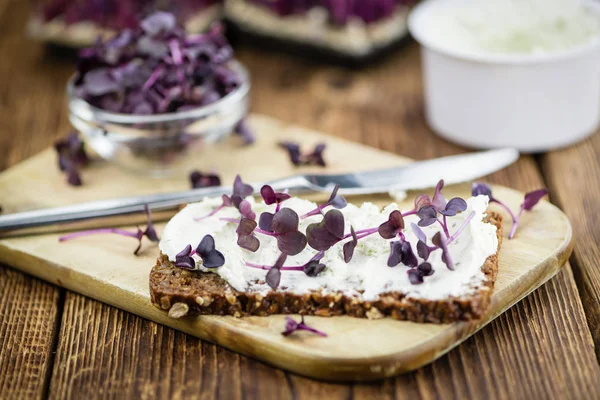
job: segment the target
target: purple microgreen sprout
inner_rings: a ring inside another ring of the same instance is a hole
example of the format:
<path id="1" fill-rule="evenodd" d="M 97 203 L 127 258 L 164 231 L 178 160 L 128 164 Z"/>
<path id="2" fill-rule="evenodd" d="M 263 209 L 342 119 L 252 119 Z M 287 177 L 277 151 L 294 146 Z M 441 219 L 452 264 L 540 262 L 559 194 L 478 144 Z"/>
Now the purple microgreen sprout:
<path id="1" fill-rule="evenodd" d="M 143 235 L 147 237 L 150 241 L 155 242 L 159 242 L 160 239 L 156 231 L 152 221 L 150 209 L 149 209 L 148 205 L 144 205 L 144 209 L 147 216 L 147 224 L 146 229 L 143 231 Z"/>
<path id="2" fill-rule="evenodd" d="M 417 212 L 419 219 L 418 226 L 425 227 L 429 226 L 438 221 L 437 216 L 437 209 L 432 205 L 428 205 L 420 208 Z"/>
<path id="3" fill-rule="evenodd" d="M 225 259 L 222 253 L 217 250 L 216 251 L 214 238 L 210 235 L 206 235 L 199 244 L 196 249 L 196 253 L 202 260 L 202 265 L 206 268 L 217 268 L 225 264 Z"/>
<path id="4" fill-rule="evenodd" d="M 273 266 L 268 271 L 266 275 L 266 282 L 272 289 L 276 289 L 279 286 L 281 278 L 281 269 L 287 257 L 286 253 L 281 253 Z"/>
<path id="5" fill-rule="evenodd" d="M 304 272 L 307 276 L 314 277 L 318 275 L 326 268 L 325 264 L 320 263 L 320 261 L 324 256 L 324 252 L 320 251 L 307 262 L 306 264 L 297 266 L 281 266 L 279 271 L 291 271 Z M 252 268 L 266 270 L 270 270 L 273 266 L 262 265 L 249 262 L 245 261 L 245 265 Z"/>
<path id="6" fill-rule="evenodd" d="M 242 138 L 242 140 L 245 145 L 249 145 L 254 143 L 256 139 L 255 136 L 254 132 L 250 129 L 246 121 L 242 119 L 235 128 L 234 133 Z"/>
<path id="7" fill-rule="evenodd" d="M 339 210 L 333 209 L 325 214 L 321 222 L 311 224 L 307 227 L 306 234 L 309 246 L 310 246 L 316 250 L 321 250 L 326 251 L 332 246 L 345 238 L 344 231 L 344 216 Z"/>
<path id="8" fill-rule="evenodd" d="M 88 164 L 90 160 L 86 152 L 84 143 L 80 140 L 77 132 L 73 131 L 66 138 L 57 141 L 54 146 L 58 156 L 58 165 L 60 170 L 65 172 L 67 176 L 67 182 L 73 186 L 81 186 L 83 182 L 80 175 L 79 170 Z"/>
<path id="9" fill-rule="evenodd" d="M 353 256 L 355 248 L 356 247 L 358 243 L 358 239 L 355 231 L 353 227 L 352 226 L 350 227 L 352 240 L 348 242 L 343 245 L 343 250 L 344 260 L 347 264 L 348 263 L 350 262 Z"/>
<path id="10" fill-rule="evenodd" d="M 337 209 L 342 209 L 347 206 L 347 201 L 342 195 L 338 195 L 339 185 L 335 185 L 329 198 L 325 203 L 320 205 L 316 208 L 301 216 L 301 219 L 304 219 L 308 217 L 321 214 L 326 207 L 331 206 Z"/>
<path id="11" fill-rule="evenodd" d="M 220 177 L 216 174 L 212 173 L 208 173 L 206 174 L 201 172 L 197 170 L 191 172 L 189 177 L 192 189 L 212 187 L 221 185 L 221 181 Z"/>
<path id="12" fill-rule="evenodd" d="M 387 265 L 390 267 L 394 267 L 401 263 L 402 263 L 410 267 L 415 267 L 418 265 L 418 261 L 415 255 L 409 242 L 405 240 L 399 240 L 390 242 L 390 255 L 388 259 Z"/>
<path id="13" fill-rule="evenodd" d="M 548 194 L 548 190 L 544 188 L 532 191 L 525 194 L 523 202 L 520 207 L 519 213 L 515 215 L 508 205 L 494 197 L 493 196 L 491 187 L 483 183 L 474 183 L 472 186 L 472 196 L 484 195 L 488 196 L 490 201 L 499 205 L 507 211 L 511 217 L 513 224 L 509 235 L 509 239 L 513 239 L 519 225 L 520 219 L 524 211 L 531 211 L 534 206 L 546 195 Z"/>
<path id="14" fill-rule="evenodd" d="M 378 232 L 382 238 L 387 239 L 392 239 L 402 232 L 405 226 L 404 220 L 401 211 L 395 210 L 390 213 L 388 217 L 388 221 L 381 224 L 378 228 Z"/>
<path id="15" fill-rule="evenodd" d="M 260 242 L 254 233 L 257 226 L 257 222 L 252 219 L 248 218 L 242 218 L 239 222 L 239 224 L 236 230 L 237 236 L 238 234 L 237 245 L 241 247 L 252 252 L 256 252 L 260 246 Z"/>
<path id="16" fill-rule="evenodd" d="M 431 204 L 438 210 L 446 209 L 445 208 L 447 203 L 446 199 L 442 193 L 442 190 L 444 186 L 444 182 L 445 181 L 441 180 L 437 183 L 436 187 L 433 199 L 432 198 Z"/>
<path id="17" fill-rule="evenodd" d="M 464 212 L 467 208 L 467 204 L 465 200 L 458 197 L 456 197 L 449 200 L 444 209 L 440 209 L 440 213 L 446 217 L 455 216 L 459 212 Z"/>
<path id="18" fill-rule="evenodd" d="M 276 204 L 276 212 L 278 212 L 280 208 L 281 203 L 286 200 L 290 199 L 292 197 L 287 193 L 279 192 L 275 192 L 272 187 L 268 185 L 264 185 L 261 189 L 260 192 L 265 204 L 269 205 Z"/>
<path id="19" fill-rule="evenodd" d="M 142 244 L 142 239 L 145 235 L 151 242 L 158 242 L 159 238 L 151 219 L 151 214 L 147 205 L 145 205 L 144 209 L 146 213 L 148 222 L 146 228 L 142 231 L 138 226 L 136 232 L 129 231 L 117 228 L 101 228 L 75 232 L 59 237 L 59 242 L 63 242 L 82 237 L 100 234 L 114 234 L 137 239 L 138 245 L 132 254 L 138 255 Z"/>
<path id="20" fill-rule="evenodd" d="M 298 230 L 299 218 L 296 212 L 289 208 L 283 208 L 273 216 L 271 223 L 271 231 L 264 231 L 259 228 L 258 232 L 266 235 L 275 237 L 277 241 L 278 247 L 281 252 L 287 255 L 295 255 L 301 252 L 306 247 L 307 239 L 305 235 Z"/>
<path id="21" fill-rule="evenodd" d="M 301 316 L 301 321 L 299 322 L 294 321 L 291 317 L 286 317 L 286 324 L 285 331 L 282 332 L 282 335 L 286 337 L 297 331 L 303 330 L 311 332 L 323 337 L 327 337 L 327 334 L 318 330 L 307 325 L 304 320 L 304 316 Z"/>
<path id="22" fill-rule="evenodd" d="M 291 161 L 295 166 L 306 165 L 318 165 L 324 167 L 326 166 L 326 162 L 323 156 L 323 153 L 326 148 L 326 144 L 317 144 L 311 153 L 302 153 L 299 144 L 295 142 L 289 141 L 283 141 L 279 143 L 279 146 L 287 151 Z"/>
<path id="23" fill-rule="evenodd" d="M 189 243 L 183 250 L 179 252 L 176 256 L 175 266 L 180 268 L 187 269 L 196 269 L 196 263 L 192 256 L 192 247 Z"/>
<path id="24" fill-rule="evenodd" d="M 116 9 L 131 9 L 129 28 L 107 41 L 98 40 L 95 45 L 80 52 L 78 70 L 74 91 L 76 96 L 99 108 L 115 113 L 149 115 L 183 112 L 213 103 L 225 97 L 241 85 L 241 79 L 228 62 L 233 59 L 233 51 L 223 35 L 223 31 L 219 24 L 213 24 L 205 35 L 188 35 L 183 27 L 178 25 L 174 15 L 166 12 L 154 12 L 140 22 L 138 17 L 149 12 L 129 3 Z M 251 134 L 242 121 L 235 130 L 246 140 L 250 142 Z"/>
<path id="25" fill-rule="evenodd" d="M 430 263 L 428 262 L 424 262 L 414 268 L 409 269 L 407 272 L 409 280 L 413 285 L 422 284 L 424 281 L 424 277 L 432 275 L 434 271 Z"/>
<path id="26" fill-rule="evenodd" d="M 200 221 L 214 215 L 222 209 L 226 207 L 234 206 L 239 210 L 243 217 L 253 219 L 257 218 L 255 214 L 251 209 L 251 205 L 245 198 L 251 195 L 253 192 L 252 186 L 245 184 L 239 175 L 237 175 L 234 181 L 232 196 L 222 195 L 222 204 L 215 208 L 208 214 L 204 216 L 194 218 L 195 221 Z"/>
<path id="27" fill-rule="evenodd" d="M 225 259 L 222 253 L 217 250 L 216 251 L 214 238 L 210 235 L 205 235 L 198 245 L 195 250 L 192 250 L 192 246 L 189 244 L 180 252 L 176 256 L 175 266 L 185 269 L 196 269 L 196 263 L 192 256 L 196 254 L 201 258 L 203 267 L 208 268 L 217 268 L 225 264 Z"/>
<path id="28" fill-rule="evenodd" d="M 319 251 L 315 256 L 310 259 L 307 263 L 302 266 L 302 268 L 305 274 L 310 277 L 315 277 L 319 275 L 327 266 L 319 261 L 324 257 L 324 251 Z"/>
<path id="29" fill-rule="evenodd" d="M 438 247 L 442 252 L 442 260 L 449 270 L 454 270 L 454 264 L 453 262 L 447 246 L 449 244 L 446 238 L 442 237 L 441 232 L 437 232 L 432 238 L 432 243 Z"/>
<path id="30" fill-rule="evenodd" d="M 267 212 L 264 212 L 260 214 L 258 225 L 260 229 L 268 232 L 272 232 L 272 222 L 275 214 Z"/>

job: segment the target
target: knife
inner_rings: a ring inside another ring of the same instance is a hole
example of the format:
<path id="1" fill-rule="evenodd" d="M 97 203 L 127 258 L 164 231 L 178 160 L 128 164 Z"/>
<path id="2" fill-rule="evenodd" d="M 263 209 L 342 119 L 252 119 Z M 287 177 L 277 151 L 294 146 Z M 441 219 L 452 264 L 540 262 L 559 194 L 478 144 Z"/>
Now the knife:
<path id="1" fill-rule="evenodd" d="M 277 191 L 287 190 L 291 193 L 298 193 L 330 191 L 336 184 L 340 186 L 339 195 L 361 195 L 387 192 L 391 190 L 413 190 L 433 187 L 440 179 L 444 179 L 446 184 L 453 184 L 470 181 L 489 174 L 510 165 L 518 159 L 520 153 L 515 149 L 497 149 L 416 162 L 386 169 L 344 174 L 326 175 L 308 174 L 295 176 L 252 185 L 256 193 L 263 184 L 269 184 Z M 72 205 L 22 212 L 0 216 L 0 231 L 4 231 L 79 221 L 83 220 L 142 212 L 146 204 L 151 210 L 160 210 L 173 209 L 182 204 L 200 201 L 204 198 L 231 193 L 231 185 L 196 189 L 181 192 L 153 194 L 124 198 L 102 200 Z"/>

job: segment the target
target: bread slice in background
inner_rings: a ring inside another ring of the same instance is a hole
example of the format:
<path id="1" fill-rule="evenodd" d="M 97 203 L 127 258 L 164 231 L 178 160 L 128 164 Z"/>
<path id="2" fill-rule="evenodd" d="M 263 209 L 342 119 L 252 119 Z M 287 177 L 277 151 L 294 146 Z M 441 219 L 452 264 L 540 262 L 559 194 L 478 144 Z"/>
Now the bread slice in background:
<path id="1" fill-rule="evenodd" d="M 480 269 L 486 277 L 469 295 L 438 300 L 407 298 L 404 294 L 395 292 L 382 294 L 377 301 L 365 301 L 339 293 L 335 294 L 323 294 L 319 291 L 301 295 L 275 290 L 268 292 L 265 296 L 255 293 L 240 292 L 233 288 L 217 274 L 178 268 L 164 254 L 160 255 L 150 274 L 150 291 L 152 303 L 164 310 L 168 310 L 170 316 L 177 318 L 186 315 L 199 315 L 266 316 L 274 314 L 296 314 L 326 316 L 346 315 L 355 317 L 375 319 L 389 316 L 395 319 L 419 322 L 446 323 L 463 320 L 471 320 L 480 318 L 489 306 L 498 269 L 498 253 L 502 240 L 501 215 L 488 211 L 486 221 L 497 226 L 498 249 L 495 254 L 488 257 Z"/>

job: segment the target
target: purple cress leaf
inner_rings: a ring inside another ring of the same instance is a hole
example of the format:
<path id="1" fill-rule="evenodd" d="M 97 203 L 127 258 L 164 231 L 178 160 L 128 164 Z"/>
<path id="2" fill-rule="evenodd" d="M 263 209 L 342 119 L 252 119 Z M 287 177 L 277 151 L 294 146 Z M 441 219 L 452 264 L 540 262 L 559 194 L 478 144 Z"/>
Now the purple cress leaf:
<path id="1" fill-rule="evenodd" d="M 233 190 L 233 194 L 239 196 L 243 198 L 250 196 L 253 192 L 253 188 L 249 185 L 244 183 L 243 182 L 240 176 L 241 175 L 237 175 L 234 181 Z"/>
<path id="2" fill-rule="evenodd" d="M 263 231 L 268 231 L 272 232 L 272 223 L 274 216 L 274 214 L 267 212 L 263 212 L 260 216 L 258 225 L 260 229 L 265 230 Z"/>
<path id="3" fill-rule="evenodd" d="M 264 185 L 261 189 L 260 192 L 265 204 L 269 205 L 274 204 L 278 204 L 292 197 L 289 194 L 276 192 L 272 188 L 272 187 L 268 185 Z"/>
<path id="4" fill-rule="evenodd" d="M 437 246 L 441 249 L 442 253 L 442 260 L 446 265 L 449 270 L 454 270 L 454 264 L 450 255 L 447 245 L 446 240 L 441 233 L 442 232 L 437 232 L 432 238 L 433 244 Z"/>
<path id="5" fill-rule="evenodd" d="M 271 227 L 273 232 L 281 234 L 293 231 L 297 231 L 299 223 L 299 218 L 296 212 L 289 208 L 283 208 L 275 214 L 273 218 Z"/>
<path id="6" fill-rule="evenodd" d="M 430 250 L 426 243 L 426 242 L 419 240 L 417 244 L 417 252 L 419 256 L 420 257 L 425 260 L 429 259 Z"/>
<path id="7" fill-rule="evenodd" d="M 405 264 L 406 266 L 413 267 L 417 267 L 418 261 L 412 250 L 412 248 L 409 242 L 400 240 L 402 241 L 396 241 L 390 242 L 390 254 L 387 265 L 390 267 L 394 267 L 401 263 Z"/>
<path id="8" fill-rule="evenodd" d="M 411 284 L 415 285 L 422 284 L 424 281 L 423 277 L 416 268 L 412 268 L 407 271 L 408 277 Z"/>
<path id="9" fill-rule="evenodd" d="M 146 228 L 143 233 L 143 235 L 147 237 L 150 241 L 154 242 L 158 242 L 160 240 L 153 224 L 151 217 L 151 213 L 149 208 L 146 204 L 144 207 L 147 217 L 147 224 Z"/>
<path id="10" fill-rule="evenodd" d="M 439 210 L 445 209 L 447 203 L 445 198 L 443 194 L 442 195 L 442 190 L 444 186 L 444 181 L 440 180 L 436 186 L 435 192 L 434 196 L 432 200 L 432 205 L 435 207 Z"/>
<path id="11" fill-rule="evenodd" d="M 235 128 L 234 133 L 235 131 L 235 134 L 241 137 L 245 145 L 249 145 L 254 143 L 256 139 L 254 133 L 250 128 L 245 120 L 242 120 Z"/>
<path id="12" fill-rule="evenodd" d="M 423 207 L 431 205 L 431 199 L 429 195 L 425 194 L 421 194 L 416 197 L 414 202 L 415 208 L 417 211 Z"/>
<path id="13" fill-rule="evenodd" d="M 449 200 L 445 208 L 440 210 L 440 214 L 447 216 L 455 216 L 459 212 L 464 212 L 467 208 L 467 204 L 465 200 L 458 197 L 456 197 Z"/>
<path id="14" fill-rule="evenodd" d="M 350 227 L 352 240 L 344 244 L 343 249 L 344 260 L 346 263 L 350 262 L 353 256 L 354 250 L 358 243 L 358 239 L 354 229 L 352 226 Z"/>
<path id="15" fill-rule="evenodd" d="M 314 149 L 312 153 L 306 155 L 306 163 L 309 164 L 313 164 L 318 165 L 324 167 L 326 166 L 326 163 L 323 157 L 323 153 L 326 147 L 326 144 L 317 144 Z"/>
<path id="16" fill-rule="evenodd" d="M 339 211 L 334 209 L 327 212 L 321 222 L 311 224 L 307 227 L 306 234 L 310 246 L 316 250 L 327 250 L 336 243 L 343 239 L 344 233 L 344 219 L 343 214 Z"/>
<path id="17" fill-rule="evenodd" d="M 422 276 L 429 276 L 433 274 L 435 272 L 434 271 L 431 264 L 428 262 L 422 262 L 417 268 L 417 269 Z"/>
<path id="18" fill-rule="evenodd" d="M 196 265 L 195 261 L 190 255 L 192 251 L 192 246 L 188 244 L 183 250 L 176 255 L 175 266 L 185 269 L 195 269 Z"/>
<path id="19" fill-rule="evenodd" d="M 378 229 L 378 232 L 381 237 L 385 239 L 391 239 L 395 237 L 404 229 L 405 225 L 403 217 L 400 211 L 394 210 L 389 214 L 387 222 L 381 224 Z"/>
<path id="20" fill-rule="evenodd" d="M 210 235 L 206 235 L 201 241 L 197 247 L 196 252 L 203 261 L 202 265 L 206 268 L 216 268 L 221 266 L 225 264 L 225 259 L 222 253 L 215 249 L 215 243 L 214 238 Z"/>
<path id="21" fill-rule="evenodd" d="M 437 221 L 437 209 L 432 205 L 428 205 L 430 206 L 425 206 L 418 210 L 417 214 L 420 219 L 417 226 L 424 227 L 431 225 Z"/>
<path id="22" fill-rule="evenodd" d="M 205 174 L 197 170 L 195 170 L 190 173 L 190 181 L 192 189 L 219 186 L 221 185 L 221 181 L 218 175 L 214 174 Z"/>
<path id="23" fill-rule="evenodd" d="M 314 277 L 318 275 L 326 268 L 325 264 L 320 263 L 320 261 L 324 256 L 324 251 L 319 251 L 316 255 L 309 260 L 304 266 L 303 264 L 303 270 L 306 275 L 310 277 Z"/>
<path id="24" fill-rule="evenodd" d="M 472 196 L 477 197 L 475 196 L 484 195 L 488 196 L 491 200 L 493 199 L 491 187 L 484 183 L 473 183 L 472 188 Z"/>
<path id="25" fill-rule="evenodd" d="M 257 225 L 256 221 L 248 218 L 242 218 L 236 230 L 238 237 L 237 244 L 241 247 L 252 252 L 256 252 L 261 244 L 254 234 L 254 231 Z"/>
<path id="26" fill-rule="evenodd" d="M 308 331 L 316 334 L 323 337 L 327 337 L 327 334 L 318 330 L 307 325 L 304 320 L 304 316 L 301 316 L 301 321 L 299 322 L 294 321 L 291 317 L 286 317 L 286 329 L 282 333 L 283 336 L 288 336 L 297 331 L 302 330 Z"/>
<path id="27" fill-rule="evenodd" d="M 413 223 L 411 223 L 411 227 L 413 231 L 417 237 L 420 241 L 425 242 L 427 241 L 427 238 L 425 234 L 417 224 Z"/>
<path id="28" fill-rule="evenodd" d="M 529 211 L 546 195 L 548 194 L 548 190 L 544 188 L 545 189 L 539 189 L 525 194 L 524 201 L 522 207 L 524 210 Z"/>
<path id="29" fill-rule="evenodd" d="M 307 240 L 306 236 L 302 233 L 298 231 L 291 231 L 276 236 L 278 247 L 281 252 L 292 256 L 300 253 L 305 248 L 307 244 Z"/>
<path id="30" fill-rule="evenodd" d="M 335 186 L 326 204 L 332 206 L 337 209 L 342 209 L 346 207 L 347 205 L 347 200 L 342 196 L 337 194 L 339 189 L 339 185 L 335 185 Z"/>
<path id="31" fill-rule="evenodd" d="M 279 286 L 281 278 L 281 268 L 286 260 L 287 256 L 286 254 L 282 253 L 278 258 L 273 266 L 268 271 L 266 275 L 266 282 L 272 289 L 276 289 Z"/>
<path id="32" fill-rule="evenodd" d="M 286 141 L 284 141 L 279 143 L 280 147 L 287 150 L 291 162 L 296 166 L 300 165 L 301 163 L 300 158 L 301 156 L 300 147 L 297 143 Z"/>

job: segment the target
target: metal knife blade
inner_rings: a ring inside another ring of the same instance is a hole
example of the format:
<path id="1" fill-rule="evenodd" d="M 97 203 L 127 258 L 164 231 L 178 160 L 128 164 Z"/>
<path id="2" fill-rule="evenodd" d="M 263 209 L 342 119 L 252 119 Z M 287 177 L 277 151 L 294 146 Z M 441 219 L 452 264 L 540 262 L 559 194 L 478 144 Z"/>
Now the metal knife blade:
<path id="1" fill-rule="evenodd" d="M 434 186 L 440 178 L 451 184 L 469 181 L 506 167 L 518 159 L 519 153 L 514 149 L 500 149 L 466 154 L 412 163 L 389 169 L 334 175 L 302 175 L 275 180 L 268 183 L 276 190 L 288 189 L 296 193 L 329 190 L 332 185 L 340 184 L 340 193 L 345 195 L 378 193 L 387 192 L 392 188 L 398 190 L 420 189 Z M 171 193 L 165 193 L 96 201 L 59 207 L 22 212 L 0 216 L 0 231 L 4 231 L 79 221 L 88 219 L 142 212 L 146 204 L 153 210 L 172 209 L 182 204 L 199 201 L 206 197 L 215 196 L 230 193 L 232 187 L 222 186 Z M 256 183 L 253 187 L 257 190 L 263 185 Z"/>

